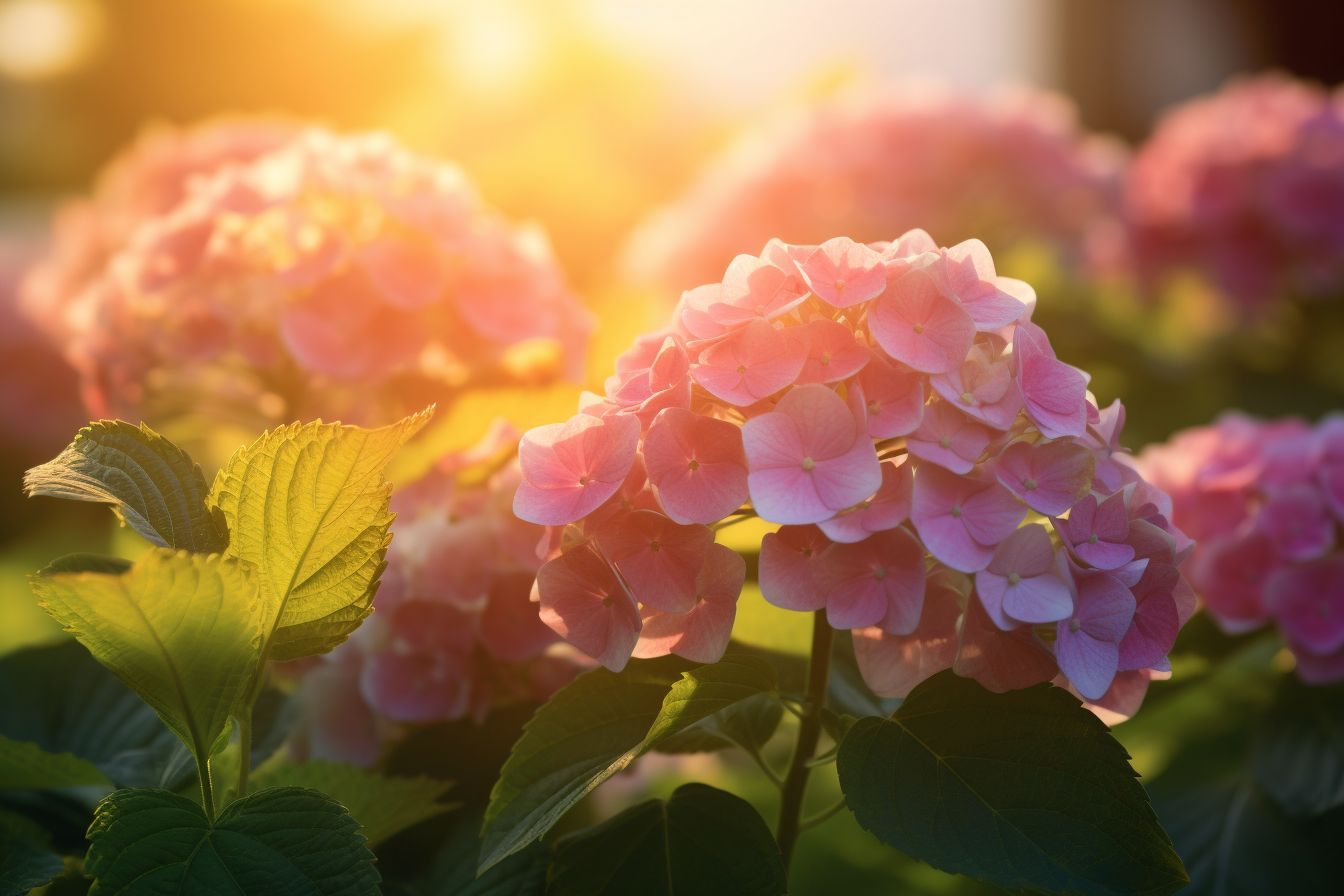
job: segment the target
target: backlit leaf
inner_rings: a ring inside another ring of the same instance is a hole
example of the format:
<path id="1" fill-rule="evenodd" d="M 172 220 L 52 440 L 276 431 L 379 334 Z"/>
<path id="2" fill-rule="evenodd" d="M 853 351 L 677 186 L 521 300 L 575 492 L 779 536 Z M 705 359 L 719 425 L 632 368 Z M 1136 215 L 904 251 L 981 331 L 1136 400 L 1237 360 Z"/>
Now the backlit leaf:
<path id="1" fill-rule="evenodd" d="M 69 753 L 50 753 L 34 743 L 0 736 L 0 789 L 50 789 L 83 786 L 108 785 L 108 778 L 91 763 Z"/>
<path id="2" fill-rule="evenodd" d="M 441 800 L 452 787 L 452 783 L 422 776 L 410 777 L 395 777 L 345 764 L 322 761 L 308 761 L 303 763 L 277 762 L 258 769 L 255 778 L 256 787 L 297 786 L 322 792 L 344 806 L 359 824 L 370 846 L 375 846 L 394 834 L 451 809 L 452 805 Z"/>
<path id="3" fill-rule="evenodd" d="M 84 869 L 97 880 L 92 891 L 100 896 L 148 896 L 152 894 L 245 894 L 258 896 L 378 896 L 380 878 L 356 821 L 335 801 L 315 791 L 292 787 L 265 789 L 229 804 L 212 824 L 194 801 L 167 791 L 142 789 L 116 791 L 101 802 L 89 834 L 90 846 Z"/>
<path id="4" fill-rule="evenodd" d="M 837 754 L 837 768 L 848 805 L 861 825 L 885 843 L 941 869 L 966 874 L 1011 888 L 1086 894 L 1169 894 L 1181 889 L 1187 881 L 1182 864 L 1157 819 L 1123 749 L 1102 723 L 1066 691 L 1046 684 L 1000 695 L 988 692 L 974 682 L 945 671 L 916 687 L 890 719 L 871 717 L 858 720 L 846 734 Z"/>
<path id="5" fill-rule="evenodd" d="M 108 504 L 127 525 L 156 545 L 204 553 L 222 552 L 230 540 L 222 515 L 206 506 L 207 487 L 201 471 L 187 453 L 143 424 L 138 427 L 122 421 L 99 421 L 82 428 L 72 443 L 54 459 L 26 472 L 23 483 L 28 496 L 39 495 Z"/>
<path id="6" fill-rule="evenodd" d="M 21 896 L 34 888 L 44 885 L 60 874 L 64 867 L 62 858 L 43 845 L 21 837 L 0 824 L 0 896 Z"/>
<path id="7" fill-rule="evenodd" d="M 97 660 L 105 665 L 146 701 L 199 759 L 206 757 L 228 725 L 229 716 L 250 683 L 258 662 L 263 621 L 271 615 L 257 595 L 256 583 L 246 566 L 221 556 L 154 549 L 121 575 L 93 572 L 39 574 L 31 580 L 42 606 L 82 643 Z"/>
<path id="8" fill-rule="evenodd" d="M 239 450 L 217 476 L 207 502 L 222 511 L 233 534 L 227 553 L 252 565 L 258 572 L 262 595 L 280 609 L 269 643 L 267 658 L 284 661 L 327 651 L 344 641 L 369 613 L 389 542 L 391 486 L 382 473 L 396 452 L 432 416 L 432 408 L 390 426 L 372 430 L 319 422 L 287 425 L 268 432 L 251 445 Z"/>

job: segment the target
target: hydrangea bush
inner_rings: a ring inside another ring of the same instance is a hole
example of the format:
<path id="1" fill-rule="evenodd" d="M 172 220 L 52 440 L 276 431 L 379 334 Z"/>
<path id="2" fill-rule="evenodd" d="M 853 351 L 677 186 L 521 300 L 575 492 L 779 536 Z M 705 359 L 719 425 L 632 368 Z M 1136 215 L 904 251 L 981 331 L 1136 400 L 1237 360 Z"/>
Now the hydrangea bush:
<path id="1" fill-rule="evenodd" d="M 541 234 L 508 222 L 486 207 L 457 168 L 406 151 L 385 135 L 341 136 L 318 129 L 242 120 L 148 138 L 111 166 L 94 198 L 71 207 L 59 220 L 49 255 L 28 279 L 25 303 L 81 373 L 86 402 L 95 414 L 159 420 L 201 410 L 201 396 L 248 421 L 320 414 L 354 420 L 382 419 L 428 398 L 444 399 L 464 385 L 505 377 L 553 376 L 580 363 L 591 320 L 568 290 Z"/>
<path id="2" fill-rule="evenodd" d="M 1136 154 L 1126 180 L 1124 209 L 1131 251 L 1130 263 L 1150 281 L 1180 268 L 1201 271 L 1246 314 L 1259 313 L 1284 297 L 1336 297 L 1344 286 L 1344 93 L 1273 74 L 1234 81 L 1217 93 L 1188 102 L 1169 112 Z"/>
<path id="3" fill-rule="evenodd" d="M 1001 252 L 1024 241 L 1045 244 L 1066 265 L 1079 265 L 1091 252 L 1091 243 L 1106 238 L 1117 221 L 1125 155 L 1118 143 L 1082 132 L 1068 98 L 1027 88 L 978 96 L 929 86 L 906 85 L 852 90 L 800 109 L 745 136 L 714 161 L 677 201 L 654 215 L 633 237 L 625 252 L 626 266 L 634 276 L 674 289 L 715 279 L 741 247 L 761 245 L 772 236 L 810 244 L 843 232 L 861 241 L 878 240 L 916 225 L 949 242 L 979 236 Z"/>
<path id="4" fill-rule="evenodd" d="M 1274 623 L 1295 655 L 1297 673 L 1304 681 L 1320 684 L 1344 679 L 1344 555 L 1340 552 L 1344 505 L 1344 418 L 1333 416 L 1314 426 L 1295 419 L 1265 421 L 1230 412 L 1212 425 L 1179 432 L 1166 444 L 1148 447 L 1139 458 L 1144 475 L 1172 495 L 1175 522 L 1199 540 L 1188 567 L 1191 581 L 1205 608 L 1228 633 L 1240 633 Z"/>
<path id="5" fill-rule="evenodd" d="M 720 281 L 685 293 L 669 329 L 646 337 L 619 359 L 604 396 L 589 396 L 575 418 L 529 431 L 521 442 L 522 481 L 514 505 L 520 518 L 556 528 L 556 549 L 537 575 L 541 619 L 571 643 L 615 671 L 630 658 L 676 654 L 701 662 L 715 662 L 727 648 L 744 574 L 743 560 L 714 541 L 714 528 L 744 514 L 781 525 L 760 544 L 759 579 L 765 599 L 786 610 L 824 612 L 831 627 L 854 630 L 860 669 L 877 693 L 902 697 L 927 676 L 949 666 L 997 691 L 1059 678 L 1088 700 L 1122 715 L 1131 714 L 1152 676 L 1168 672 L 1166 656 L 1193 604 L 1178 568 L 1191 543 L 1170 520 L 1170 500 L 1133 470 L 1119 446 L 1124 411 L 1118 402 L 1100 412 L 1086 391 L 1087 375 L 1055 357 L 1045 333 L 1029 320 L 1036 299 L 1028 284 L 996 275 L 990 252 L 977 240 L 942 249 L 921 230 L 868 246 L 842 237 L 811 247 L 771 241 L 760 256 L 738 256 Z"/>
<path id="6" fill-rule="evenodd" d="M 371 765 L 409 724 L 483 718 L 499 703 L 517 701 L 542 702 L 590 663 L 540 622 L 529 597 L 540 560 L 536 549 L 545 529 L 517 520 L 510 509 L 519 474 L 513 449 L 518 433 L 501 423 L 476 448 L 443 456 L 423 476 L 397 489 L 390 506 L 397 516 L 374 614 L 346 644 L 285 673 L 297 680 L 300 714 L 295 746 L 300 755 Z"/>

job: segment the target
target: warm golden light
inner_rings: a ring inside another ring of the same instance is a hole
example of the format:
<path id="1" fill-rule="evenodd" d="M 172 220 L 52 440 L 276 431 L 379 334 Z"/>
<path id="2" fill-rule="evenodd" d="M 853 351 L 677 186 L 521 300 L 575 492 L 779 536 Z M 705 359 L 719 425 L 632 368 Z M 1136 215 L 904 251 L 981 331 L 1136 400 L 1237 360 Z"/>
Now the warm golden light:
<path id="1" fill-rule="evenodd" d="M 17 79 L 38 80 L 56 76 L 76 68 L 88 55 L 96 43 L 98 31 L 98 17 L 93 7 L 77 0 L 12 0 L 0 6 L 0 73 Z"/>

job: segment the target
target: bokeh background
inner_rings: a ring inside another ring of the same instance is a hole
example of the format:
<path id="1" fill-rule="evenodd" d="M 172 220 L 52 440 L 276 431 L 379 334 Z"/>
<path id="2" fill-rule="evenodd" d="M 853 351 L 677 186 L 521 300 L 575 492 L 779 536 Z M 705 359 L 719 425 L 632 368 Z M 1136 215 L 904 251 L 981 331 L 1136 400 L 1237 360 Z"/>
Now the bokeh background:
<path id="1" fill-rule="evenodd" d="M 33 605 L 25 576 L 52 557 L 72 550 L 114 550 L 119 538 L 103 508 L 23 500 L 21 471 L 56 454 L 86 417 L 73 374 L 16 310 L 17 283 L 47 237 L 50 215 L 63 197 L 87 191 L 108 159 L 155 123 L 189 124 L 223 114 L 280 114 L 346 131 L 385 130 L 418 152 L 460 163 L 490 205 L 545 229 L 569 282 L 598 317 L 589 381 L 596 384 L 633 335 L 659 323 L 676 295 L 631 273 L 627 243 L 655 211 L 685 193 L 708 162 L 741 137 L 798 107 L 863 86 L 929 81 L 977 95 L 1017 84 L 1055 89 L 1076 103 L 1081 127 L 1135 146 L 1150 134 L 1163 111 L 1241 75 L 1276 70 L 1332 86 L 1344 79 L 1337 4 L 1307 0 L 950 0 L 935 4 L 898 0 L 684 0 L 678 3 L 636 3 L 625 0 L 194 0 L 0 0 L 0 653 L 63 637 Z M 1061 357 L 1094 373 L 1093 388 L 1104 402 L 1121 395 L 1129 409 L 1129 442 L 1135 450 L 1234 405 L 1263 415 L 1318 415 L 1344 405 L 1344 314 L 1325 305 L 1251 321 L 1223 314 L 1198 285 L 1143 307 L 1110 284 L 1062 275 L 1028 251 L 1014 257 L 1007 272 L 1033 281 Z M 878 892 L 879 882 L 903 881 L 910 891 L 949 892 L 969 887 L 883 850 L 845 815 L 802 841 L 799 892 Z M 498 412 L 525 426 L 567 415 L 577 386 L 555 394 L 464 399 L 417 457 L 475 441 Z M 1140 761 L 1157 768 L 1165 748 L 1158 727 L 1189 709 L 1161 708 L 1130 743 Z M 752 790 L 751 779 L 707 760 L 700 772 L 730 788 Z M 439 736 L 431 731 L 406 747 L 401 759 L 413 768 Z M 496 723 L 506 742 L 514 719 Z"/>

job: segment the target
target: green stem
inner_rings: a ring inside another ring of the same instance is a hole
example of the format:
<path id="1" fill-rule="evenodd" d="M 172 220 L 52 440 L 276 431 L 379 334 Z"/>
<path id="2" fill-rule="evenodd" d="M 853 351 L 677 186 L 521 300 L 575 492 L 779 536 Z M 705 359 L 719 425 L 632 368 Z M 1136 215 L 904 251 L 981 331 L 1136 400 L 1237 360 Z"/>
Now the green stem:
<path id="1" fill-rule="evenodd" d="M 212 780 L 208 755 L 203 756 L 199 755 L 196 757 L 198 774 L 201 788 L 203 809 L 208 820 L 213 821 L 215 817 L 215 809 Z"/>
<path id="2" fill-rule="evenodd" d="M 814 615 L 812 643 L 808 674 L 807 699 L 801 714 L 795 748 L 783 786 L 776 836 L 787 870 L 801 827 L 801 815 L 810 768 L 809 763 L 816 751 L 821 732 L 821 716 L 826 696 L 830 664 L 833 632 L 826 619 L 824 610 L 817 610 Z"/>
<path id="3" fill-rule="evenodd" d="M 241 799 L 247 795 L 249 779 L 253 732 L 253 713 L 250 705 L 238 720 L 239 728 L 239 739 L 240 759 L 236 798 Z"/>

